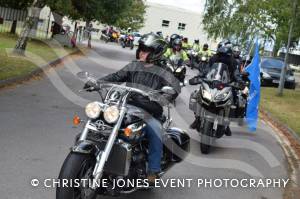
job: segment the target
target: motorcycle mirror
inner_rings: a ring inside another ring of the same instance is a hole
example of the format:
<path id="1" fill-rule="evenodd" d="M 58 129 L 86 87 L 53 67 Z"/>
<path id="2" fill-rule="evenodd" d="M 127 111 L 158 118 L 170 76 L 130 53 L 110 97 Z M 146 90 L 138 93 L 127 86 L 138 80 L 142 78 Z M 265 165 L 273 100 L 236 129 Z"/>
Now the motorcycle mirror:
<path id="1" fill-rule="evenodd" d="M 172 95 L 176 94 L 176 92 L 173 88 L 168 86 L 164 86 L 161 90 L 163 92 L 167 94 Z"/>
<path id="2" fill-rule="evenodd" d="M 79 77 L 81 79 L 86 79 L 90 77 L 90 74 L 86 71 L 82 71 L 77 73 L 77 77 Z"/>

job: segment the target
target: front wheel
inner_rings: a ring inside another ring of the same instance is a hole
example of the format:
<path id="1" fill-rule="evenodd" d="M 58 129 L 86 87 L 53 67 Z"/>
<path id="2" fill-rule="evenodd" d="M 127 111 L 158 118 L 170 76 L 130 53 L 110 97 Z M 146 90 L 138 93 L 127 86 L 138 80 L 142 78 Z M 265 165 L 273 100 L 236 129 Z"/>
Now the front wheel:
<path id="1" fill-rule="evenodd" d="M 200 147 L 201 153 L 206 154 L 208 154 L 210 150 L 210 145 L 212 141 L 213 124 L 213 123 L 207 120 L 205 120 L 204 123 L 203 131 L 201 132 L 201 136 Z"/>
<path id="2" fill-rule="evenodd" d="M 78 180 L 87 179 L 91 179 L 93 171 L 95 164 L 95 159 L 91 155 L 85 154 L 80 154 L 71 152 L 66 158 L 62 167 L 58 178 L 62 183 L 65 178 L 69 181 L 69 185 L 71 180 L 80 179 Z M 95 190 L 93 190 L 88 187 L 88 183 L 84 184 L 80 183 L 80 187 L 76 186 L 69 186 L 61 187 L 63 186 L 58 186 L 56 190 L 56 199 L 96 199 L 97 195 Z M 88 180 L 84 180 L 81 182 L 85 182 Z"/>
<path id="3" fill-rule="evenodd" d="M 133 50 L 134 46 L 133 41 L 131 41 L 130 44 L 130 49 Z"/>

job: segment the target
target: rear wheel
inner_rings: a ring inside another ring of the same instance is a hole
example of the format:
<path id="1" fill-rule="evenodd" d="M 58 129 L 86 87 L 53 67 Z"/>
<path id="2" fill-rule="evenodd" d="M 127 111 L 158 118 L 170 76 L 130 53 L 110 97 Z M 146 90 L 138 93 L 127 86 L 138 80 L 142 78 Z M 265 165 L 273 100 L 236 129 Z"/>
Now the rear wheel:
<path id="1" fill-rule="evenodd" d="M 65 179 L 69 181 L 77 179 L 91 179 L 95 163 L 95 159 L 91 155 L 85 154 L 80 154 L 71 152 L 66 158 L 62 167 L 58 178 L 61 182 Z M 56 199 L 96 199 L 97 195 L 95 190 L 90 189 L 88 186 L 88 180 L 85 180 L 83 184 L 81 182 L 80 187 L 71 186 L 65 187 L 57 187 L 56 192 Z M 71 185 L 70 182 L 69 185 Z"/>
<path id="2" fill-rule="evenodd" d="M 206 119 L 204 123 L 203 132 L 201 134 L 200 149 L 203 154 L 208 154 L 210 150 L 210 145 L 212 141 L 213 124 L 213 123 L 207 120 Z"/>

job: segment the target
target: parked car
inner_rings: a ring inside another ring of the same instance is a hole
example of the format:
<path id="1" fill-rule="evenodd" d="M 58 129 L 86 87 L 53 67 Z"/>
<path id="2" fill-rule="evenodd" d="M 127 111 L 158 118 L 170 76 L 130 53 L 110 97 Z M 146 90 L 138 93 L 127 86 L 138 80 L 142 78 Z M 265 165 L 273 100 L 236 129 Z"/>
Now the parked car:
<path id="1" fill-rule="evenodd" d="M 264 86 L 276 86 L 279 84 L 281 73 L 281 71 L 284 66 L 284 62 L 281 58 L 263 57 L 261 60 L 260 64 L 261 70 L 261 85 Z M 296 85 L 295 79 L 293 71 L 289 68 L 286 73 L 285 82 L 285 86 L 286 88 L 295 89 Z"/>

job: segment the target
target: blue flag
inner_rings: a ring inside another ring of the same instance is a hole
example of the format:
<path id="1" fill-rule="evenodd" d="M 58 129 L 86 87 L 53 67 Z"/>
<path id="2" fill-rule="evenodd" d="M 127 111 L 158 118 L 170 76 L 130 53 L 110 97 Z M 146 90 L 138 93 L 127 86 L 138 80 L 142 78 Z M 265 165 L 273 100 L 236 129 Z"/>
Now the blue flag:
<path id="1" fill-rule="evenodd" d="M 255 51 L 254 56 L 251 63 L 245 69 L 245 71 L 249 73 L 250 85 L 250 91 L 248 99 L 248 103 L 246 113 L 246 119 L 248 127 L 250 131 L 255 131 L 257 127 L 258 115 L 259 106 L 260 98 L 260 64 L 259 45 L 257 40 L 255 46 Z"/>

